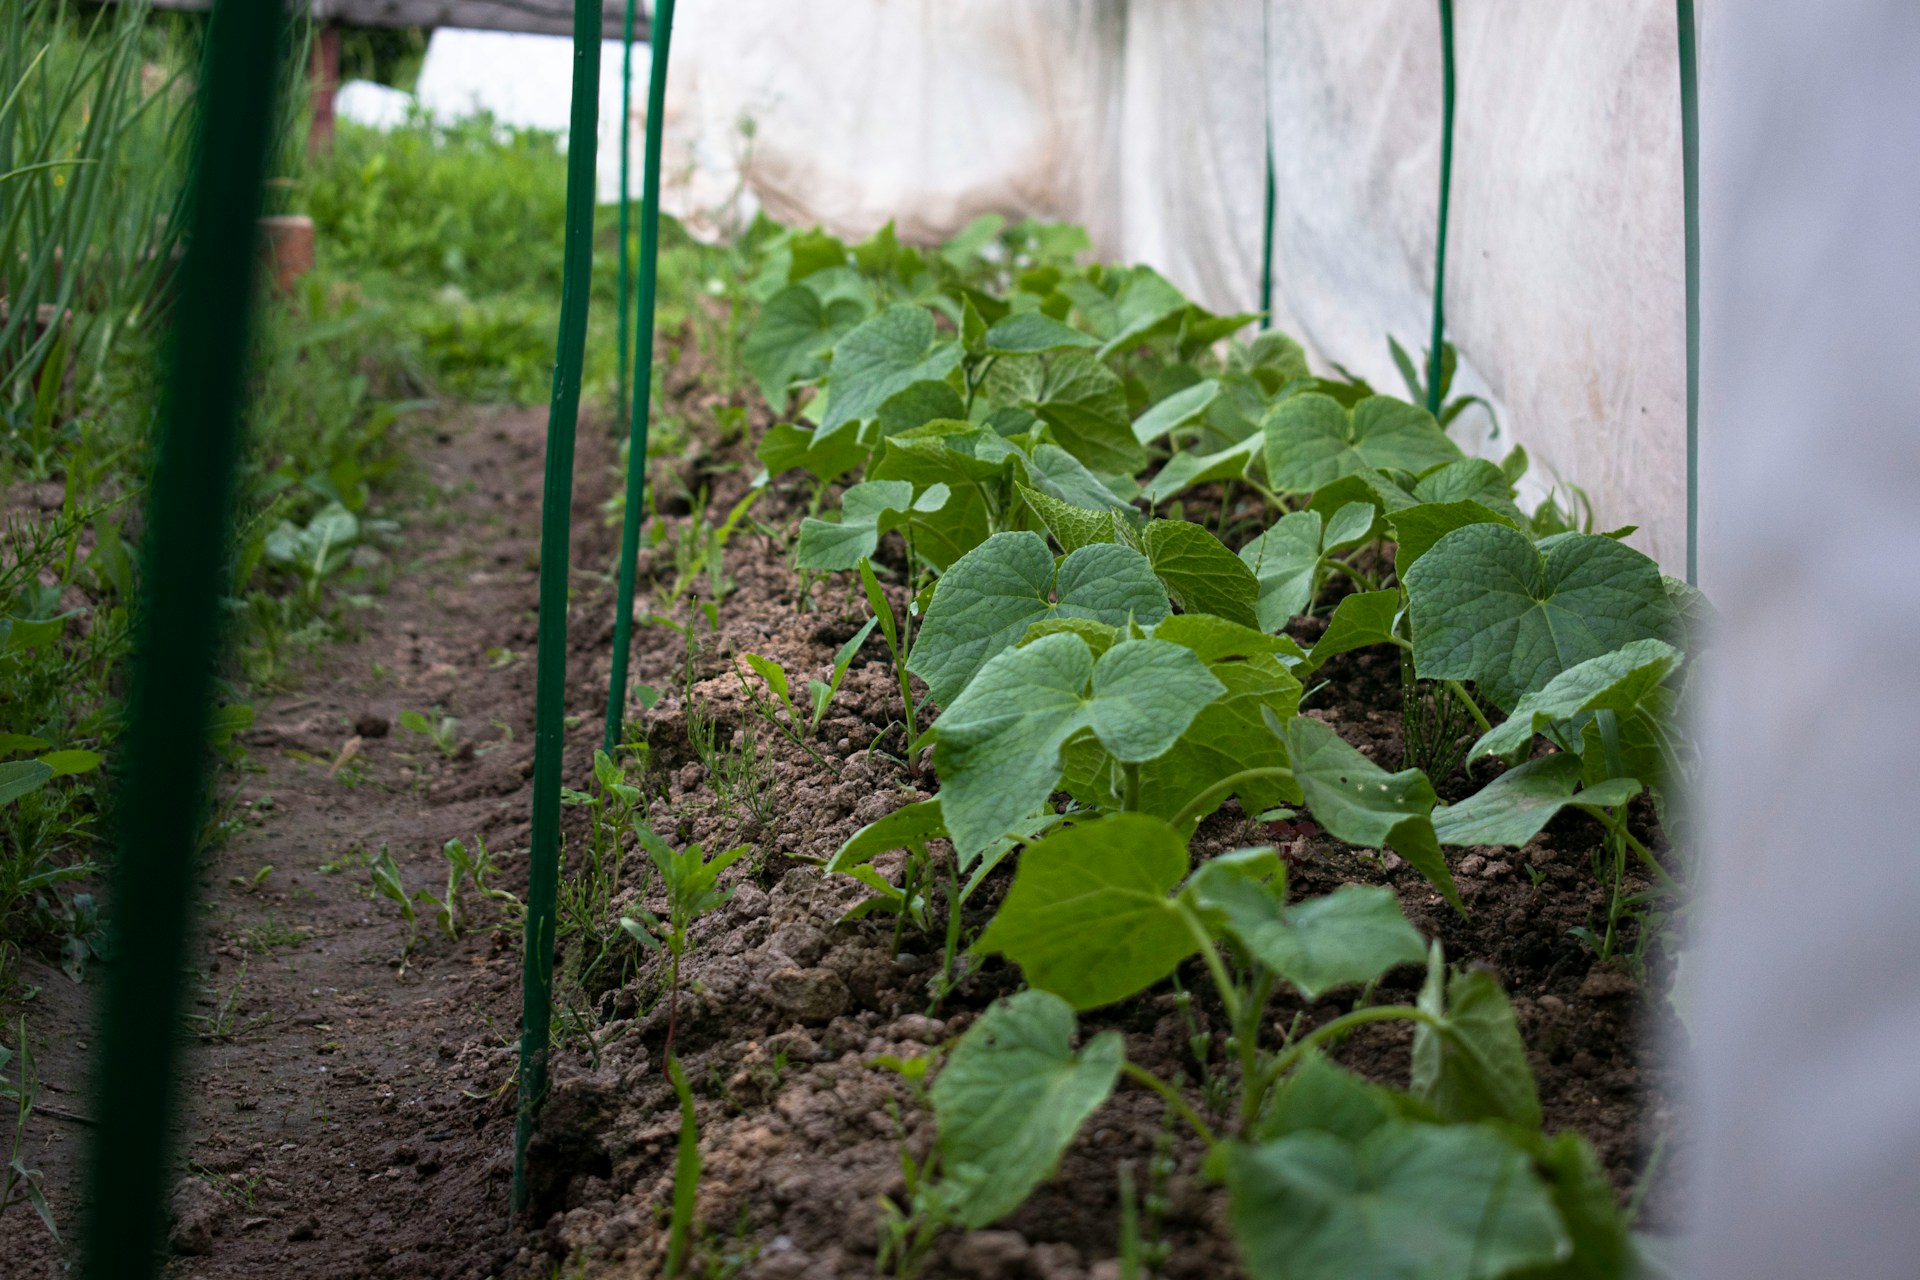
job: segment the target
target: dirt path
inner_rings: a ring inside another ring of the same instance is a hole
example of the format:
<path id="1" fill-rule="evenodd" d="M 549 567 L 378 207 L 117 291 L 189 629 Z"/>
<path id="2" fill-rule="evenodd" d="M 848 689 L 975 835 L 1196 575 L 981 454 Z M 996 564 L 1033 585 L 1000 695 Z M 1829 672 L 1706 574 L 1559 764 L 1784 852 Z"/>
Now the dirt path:
<path id="1" fill-rule="evenodd" d="M 334 648 L 294 693 L 261 704 L 233 812 L 245 829 L 222 843 L 202 886 L 204 951 L 194 978 L 197 1040 L 186 1056 L 186 1136 L 179 1149 L 174 1260 L 167 1274 L 185 1277 L 486 1276 L 504 1264 L 518 1006 L 518 945 L 503 932 L 477 931 L 450 942 L 425 918 L 418 947 L 401 968 L 405 932 L 395 903 L 370 896 L 369 857 L 389 850 L 410 892 L 444 883 L 443 842 L 455 838 L 521 852 L 502 861 L 502 883 L 523 888 L 532 709 L 532 660 L 544 411 L 464 411 L 421 440 L 416 459 L 430 487 L 427 505 L 408 520 L 389 591 L 357 613 L 364 637 Z M 88 1004 L 98 978 L 76 988 L 49 965 L 28 975 L 43 991 L 27 1009 L 45 1086 L 27 1146 L 69 1237 L 78 1229 L 77 1167 L 87 1127 L 68 1117 L 84 1108 Z M 584 588 L 606 564 L 610 541 L 601 513 L 611 452 L 601 426 L 581 426 L 575 561 Z M 23 1277 L 60 1274 L 53 1249 L 24 1207 L 0 1219 L 0 1272 Z M 437 709 L 460 720 L 449 755 L 398 724 L 401 711 Z M 597 721 L 597 701 L 583 680 L 579 709 Z M 328 768 L 357 737 L 355 759 Z"/>

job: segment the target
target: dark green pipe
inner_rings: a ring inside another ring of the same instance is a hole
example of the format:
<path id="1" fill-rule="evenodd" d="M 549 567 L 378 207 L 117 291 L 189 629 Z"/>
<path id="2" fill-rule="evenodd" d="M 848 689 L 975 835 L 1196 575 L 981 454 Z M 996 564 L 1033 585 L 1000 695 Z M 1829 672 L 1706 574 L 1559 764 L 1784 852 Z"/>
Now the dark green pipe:
<path id="1" fill-rule="evenodd" d="M 1263 78 L 1264 192 L 1262 259 L 1259 330 L 1271 328 L 1273 303 L 1273 274 L 1276 206 L 1276 183 L 1271 105 L 1270 70 L 1271 66 L 1269 0 L 1262 0 L 1263 26 Z"/>
<path id="2" fill-rule="evenodd" d="M 542 514 L 536 676 L 534 791 L 523 978 L 523 1014 L 512 1202 L 515 1213 L 527 1207 L 526 1151 L 547 1084 L 556 890 L 560 861 L 559 817 L 564 730 L 571 505 L 575 440 L 590 292 L 601 27 L 600 0 L 575 0 L 572 87 L 562 301 L 549 415 Z"/>
<path id="3" fill-rule="evenodd" d="M 120 789 L 114 805 L 119 851 L 111 882 L 116 955 L 104 990 L 85 1219 L 83 1273 L 93 1280 L 131 1280 L 157 1274 L 165 1235 L 165 1200 L 181 1038 L 182 976 L 187 966 L 208 765 L 206 743 L 220 630 L 219 615 L 242 423 L 257 268 L 256 232 L 275 129 L 275 97 L 282 66 L 283 5 L 247 0 L 216 0 L 196 116 L 187 236 L 142 547 L 142 583 Z"/>
<path id="4" fill-rule="evenodd" d="M 1686 481 L 1687 499 L 1686 578 L 1689 584 L 1698 584 L 1698 417 L 1700 338 L 1699 125 L 1698 110 L 1697 27 L 1693 0 L 1677 0 L 1679 60 L 1682 123 L 1687 369 Z"/>
<path id="5" fill-rule="evenodd" d="M 628 347 L 629 301 L 631 266 L 629 247 L 631 78 L 634 29 L 635 0 L 625 0 L 623 42 L 618 220 L 617 323 L 617 374 L 615 423 L 625 420 L 628 410 L 628 382 L 630 359 Z"/>
<path id="6" fill-rule="evenodd" d="M 639 294 L 634 359 L 636 391 L 633 398 L 613 642 L 612 665 L 603 746 L 610 755 L 620 740 L 626 702 L 639 527 L 644 505 L 653 359 L 660 208 L 660 157 L 674 0 L 658 0 L 649 25 L 651 60 L 643 177 L 644 184 L 639 251 Z"/>
<path id="7" fill-rule="evenodd" d="M 1436 262 L 1432 325 L 1427 374 L 1427 409 L 1436 416 L 1440 409 L 1442 357 L 1444 330 L 1444 295 L 1455 106 L 1455 62 L 1452 0 L 1439 0 L 1443 61 L 1443 110 Z"/>

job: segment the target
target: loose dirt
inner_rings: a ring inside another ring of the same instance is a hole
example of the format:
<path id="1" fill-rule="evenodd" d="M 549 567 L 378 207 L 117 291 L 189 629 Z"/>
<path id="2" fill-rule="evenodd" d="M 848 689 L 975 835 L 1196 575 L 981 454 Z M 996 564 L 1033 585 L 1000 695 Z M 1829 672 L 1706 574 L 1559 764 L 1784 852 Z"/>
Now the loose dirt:
<path id="1" fill-rule="evenodd" d="M 263 705 L 232 805 L 245 828 L 222 844 L 203 878 L 204 912 L 170 1277 L 654 1277 L 662 1272 L 679 1113 L 661 1067 L 667 1024 L 664 965 L 614 934 L 605 954 L 579 934 L 561 947 L 562 1041 L 531 1161 L 532 1211 L 516 1223 L 507 1211 L 519 1000 L 519 940 L 492 906 L 469 899 L 469 931 L 450 941 L 426 918 L 411 954 L 395 904 L 371 894 L 367 861 L 387 849 L 412 892 L 445 882 L 444 841 L 485 839 L 511 892 L 525 889 L 543 412 L 520 410 L 451 415 L 417 449 L 436 501 L 408 522 L 389 591 L 357 613 L 362 637 L 331 650 L 295 691 Z M 865 891 L 814 866 L 859 827 L 938 789 L 930 768 L 905 763 L 899 691 L 878 635 L 863 648 L 808 749 L 786 740 L 751 710 L 737 658 L 748 651 L 778 659 L 799 682 L 827 675 L 833 653 L 868 616 L 845 582 L 818 582 L 805 602 L 784 545 L 808 495 L 782 482 L 752 507 L 727 547 L 714 631 L 683 598 L 671 611 L 699 640 L 662 625 L 635 627 L 634 678 L 660 694 L 642 720 L 650 823 L 672 842 L 752 849 L 726 876 L 734 897 L 695 927 L 674 1043 L 696 1095 L 702 1156 L 700 1274 L 770 1280 L 871 1276 L 888 1200 L 904 1203 L 900 1152 L 924 1156 L 934 1132 L 904 1082 L 872 1061 L 929 1051 L 1018 984 L 1016 970 L 989 960 L 934 1008 L 944 908 L 895 948 L 890 918 L 839 922 Z M 1682 1137 L 1642 1023 L 1645 989 L 1622 971 L 1597 967 L 1567 929 L 1604 921 L 1605 895 L 1588 865 L 1598 828 L 1565 815 L 1524 850 L 1469 850 L 1455 865 L 1472 920 L 1458 918 L 1410 867 L 1324 837 L 1309 821 L 1259 825 L 1229 806 L 1200 829 L 1200 856 L 1255 842 L 1281 846 L 1301 895 L 1355 880 L 1394 886 L 1416 926 L 1445 943 L 1450 959 L 1492 966 L 1512 993 L 1553 1128 L 1588 1135 L 1626 1196 L 1656 1147 Z M 1151 1092 L 1125 1086 L 1087 1125 L 1054 1179 L 996 1229 L 943 1238 L 924 1274 L 994 1280 L 1117 1279 L 1122 1164 L 1147 1197 L 1143 1229 L 1174 1279 L 1236 1276 L 1220 1192 L 1202 1178 L 1199 1149 Z M 610 650 L 611 448 L 602 424 L 580 428 L 565 782 L 590 791 Z M 642 551 L 641 594 L 665 611 L 706 489 L 709 525 L 746 493 L 764 410 L 755 403 L 745 437 L 714 444 L 713 405 L 688 370 L 669 376 L 671 404 L 695 429 L 684 453 L 655 462 L 663 536 Z M 45 1087 L 27 1147 L 65 1224 L 77 1225 L 90 990 L 39 964 L 32 1020 Z M 1224 1076 L 1222 1022 L 1197 964 L 1180 972 L 1194 1022 L 1162 991 L 1087 1016 L 1084 1031 L 1122 1030 L 1130 1057 L 1164 1076 Z M 1394 659 L 1361 652 L 1332 662 L 1309 709 L 1386 767 L 1400 766 L 1400 686 Z M 26 1210 L 0 1217 L 0 1254 L 11 1277 L 63 1275 L 59 1253 Z M 1391 1025 L 1353 1035 L 1338 1057 L 1370 1077 L 1405 1084 L 1409 1034 Z M 633 901 L 662 907 L 643 856 L 626 857 L 602 905 L 603 924 Z M 399 726 L 403 709 L 458 717 L 448 752 Z M 1274 1003 L 1275 1032 L 1335 1016 L 1337 1001 Z M 1011 877 L 1004 866 L 964 908 L 968 933 L 986 923 Z M 589 809 L 564 809 L 571 873 L 587 866 Z M 702 716 L 735 769 L 713 777 L 694 740 Z M 1382 983 L 1381 1001 L 1411 1001 L 1421 974 L 1408 968 Z M 1670 1222 L 1675 1199 L 1656 1178 L 1642 1225 Z M 1191 1037 L 1214 1032 L 1204 1066 Z M 1662 847 L 1647 813 L 1635 831 Z M 713 603 L 706 575 L 688 596 Z"/>

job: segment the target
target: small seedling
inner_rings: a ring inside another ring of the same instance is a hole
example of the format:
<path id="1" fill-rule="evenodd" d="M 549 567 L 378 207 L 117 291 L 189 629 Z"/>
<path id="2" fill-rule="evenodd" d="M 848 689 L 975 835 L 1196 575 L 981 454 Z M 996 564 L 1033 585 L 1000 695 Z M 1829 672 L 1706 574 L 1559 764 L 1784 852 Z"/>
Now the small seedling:
<path id="1" fill-rule="evenodd" d="M 441 714 L 437 707 L 432 715 L 413 710 L 403 710 L 398 717 L 400 726 L 410 732 L 425 738 L 444 756 L 451 757 L 458 754 L 460 748 L 456 738 L 460 722 L 456 717 Z"/>
<path id="2" fill-rule="evenodd" d="M 864 592 L 886 642 L 902 695 L 908 760 L 911 769 L 913 753 L 918 742 L 918 732 L 914 700 L 907 668 L 911 622 L 914 610 L 911 603 L 904 617 L 897 622 L 891 606 L 887 600 L 869 561 L 863 558 L 858 567 Z"/>
<path id="3" fill-rule="evenodd" d="M 243 962 L 234 980 L 220 998 L 213 1014 L 193 1016 L 190 1020 L 196 1034 L 202 1041 L 232 1043 L 250 1031 L 271 1022 L 274 1015 L 270 1012 L 255 1015 L 241 1024 L 238 1013 L 238 999 L 247 975 L 247 967 Z"/>
<path id="4" fill-rule="evenodd" d="M 398 868 L 387 846 L 383 844 L 378 855 L 368 864 L 371 880 L 375 892 L 393 902 L 399 910 L 406 927 L 406 934 L 400 960 L 403 969 L 417 942 L 419 925 L 414 899 L 406 890 Z"/>
<path id="5" fill-rule="evenodd" d="M 664 948 L 669 958 L 669 1018 L 663 1057 L 669 1062 L 677 1024 L 677 1000 L 682 960 L 690 944 L 689 928 L 696 919 L 726 903 L 733 891 L 717 888 L 718 875 L 749 851 L 751 846 L 740 845 L 707 859 L 701 846 L 696 843 L 677 853 L 642 823 L 634 823 L 635 838 L 646 849 L 660 875 L 668 903 L 667 917 L 664 921 L 636 903 L 633 916 L 622 916 L 619 926 L 645 948 L 656 952 Z"/>
<path id="6" fill-rule="evenodd" d="M 0 1173 L 0 1214 L 16 1203 L 29 1203 L 57 1244 L 60 1239 L 54 1217 L 43 1192 L 41 1172 L 26 1167 L 26 1129 L 34 1109 L 38 1088 L 34 1060 L 26 1038 L 25 1020 L 23 1016 L 17 1023 L 16 1038 L 20 1047 L 17 1051 L 0 1044 L 0 1102 L 10 1103 L 15 1113 L 15 1122 L 7 1166 Z M 17 1080 L 10 1079 L 4 1072 L 17 1055 L 19 1062 Z"/>

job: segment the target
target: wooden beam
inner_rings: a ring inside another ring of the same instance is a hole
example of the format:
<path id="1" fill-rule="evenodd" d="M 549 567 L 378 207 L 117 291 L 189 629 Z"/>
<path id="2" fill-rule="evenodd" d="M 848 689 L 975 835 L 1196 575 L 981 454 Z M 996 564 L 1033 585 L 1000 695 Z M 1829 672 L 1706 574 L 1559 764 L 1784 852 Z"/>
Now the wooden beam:
<path id="1" fill-rule="evenodd" d="M 448 27 L 564 36 L 572 34 L 572 6 L 569 0 L 305 0 L 314 22 L 365 28 L 419 27 Z M 619 40 L 623 30 L 624 0 L 602 0 L 602 37 Z M 155 9 L 207 10 L 212 0 L 149 0 Z M 648 29 L 647 4 L 641 3 L 635 17 L 635 40 L 645 41 Z"/>

